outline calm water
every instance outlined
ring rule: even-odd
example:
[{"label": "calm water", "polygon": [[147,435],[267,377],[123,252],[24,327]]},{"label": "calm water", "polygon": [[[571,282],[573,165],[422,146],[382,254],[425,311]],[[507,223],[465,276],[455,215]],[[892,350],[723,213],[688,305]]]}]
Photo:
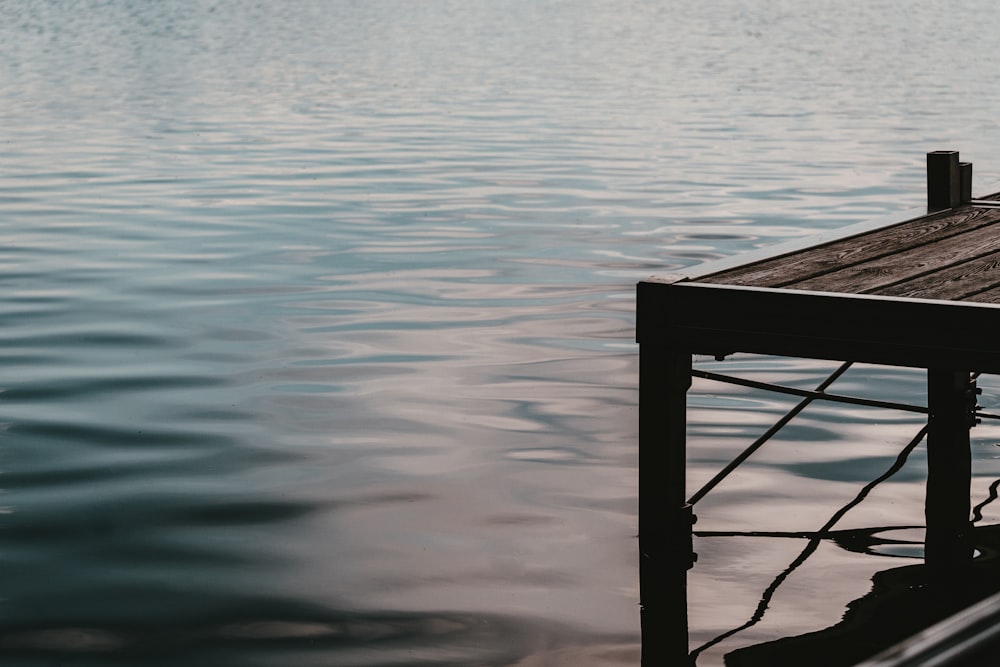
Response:
[{"label": "calm water", "polygon": [[[990,2],[857,2],[818,7],[791,0],[669,2],[397,1],[24,1],[0,3],[0,503],[0,653],[4,665],[636,665],[638,657],[634,283],[643,277],[922,204],[924,152],[952,148],[975,163],[977,194],[1000,177],[995,37],[1000,21]],[[814,530],[886,467],[918,427],[913,416],[819,405],[699,505],[700,530]],[[699,538],[700,561],[691,575],[692,648],[748,620],[767,585],[804,547],[800,539]],[[849,601],[867,592],[870,574],[900,561],[843,551],[831,544],[822,548],[780,588],[762,622],[703,653],[699,665],[716,665],[733,648],[835,624]],[[767,426],[790,401],[699,382],[691,393],[692,490]],[[923,470],[919,449],[906,468],[837,527],[920,525]],[[920,374],[869,367],[851,370],[836,390],[922,402]],[[829,363],[739,357],[718,367],[773,381],[814,386]],[[976,501],[1000,471],[995,429],[976,430]]]}]

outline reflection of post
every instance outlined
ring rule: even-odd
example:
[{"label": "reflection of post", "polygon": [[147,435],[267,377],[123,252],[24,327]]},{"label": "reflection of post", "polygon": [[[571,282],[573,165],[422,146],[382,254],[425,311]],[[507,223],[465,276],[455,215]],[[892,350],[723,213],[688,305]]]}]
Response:
[{"label": "reflection of post", "polygon": [[929,415],[927,441],[928,468],[925,507],[926,526],[925,549],[925,561],[929,571],[936,578],[950,579],[961,574],[971,562],[973,556],[970,516],[971,459],[969,429],[972,423],[972,409],[975,404],[975,384],[970,380],[970,373],[950,370],[930,369],[928,373],[928,401]]},{"label": "reflection of post", "polygon": [[686,505],[685,459],[686,421],[686,393],[691,381],[691,356],[654,341],[642,344],[640,350],[639,443],[639,521],[640,589],[642,638],[642,663],[644,667],[689,664],[688,644],[686,573],[692,563],[692,518],[690,506]]}]

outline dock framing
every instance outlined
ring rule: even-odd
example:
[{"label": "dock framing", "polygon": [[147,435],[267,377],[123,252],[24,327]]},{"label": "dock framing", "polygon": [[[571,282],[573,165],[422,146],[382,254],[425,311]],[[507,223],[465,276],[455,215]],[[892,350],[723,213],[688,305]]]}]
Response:
[{"label": "dock framing", "polygon": [[925,563],[930,571],[945,577],[972,562],[970,503],[971,460],[968,431],[974,420],[976,387],[973,373],[1000,374],[1000,292],[1000,194],[977,199],[971,197],[972,164],[960,162],[958,152],[938,151],[927,154],[927,207],[898,222],[855,226],[812,242],[697,268],[686,274],[650,278],[637,285],[637,340],[640,346],[639,447],[639,531],[643,666],[690,664],[687,629],[686,573],[696,560],[692,547],[693,511],[686,494],[686,394],[691,382],[693,355],[727,356],[738,352],[915,367],[927,370],[928,413]]}]

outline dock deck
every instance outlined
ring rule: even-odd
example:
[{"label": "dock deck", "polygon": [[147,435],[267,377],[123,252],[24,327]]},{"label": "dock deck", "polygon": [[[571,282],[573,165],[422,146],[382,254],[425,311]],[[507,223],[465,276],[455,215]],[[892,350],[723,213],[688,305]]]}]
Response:
[{"label": "dock deck", "polygon": [[693,354],[721,358],[739,352],[915,367],[928,370],[928,466],[925,559],[928,568],[939,573],[955,572],[972,560],[969,488],[971,469],[968,430],[975,420],[975,373],[1000,373],[1000,272],[1000,192],[974,200],[971,195],[971,164],[959,162],[958,152],[938,151],[928,154],[927,208],[896,222],[858,225],[814,240],[697,268],[686,274],[650,278],[637,286],[637,340],[640,345],[639,533],[644,665],[687,663],[686,572],[696,559],[691,550],[693,513],[685,488],[686,393],[691,381]]},{"label": "dock deck", "polygon": [[651,336],[665,337],[697,354],[723,356],[736,352],[859,361],[926,368],[937,365],[1000,373],[1000,339],[992,335],[1000,321],[1000,193],[894,224],[872,229],[849,227],[840,238],[718,270],[715,263],[687,274],[651,278],[638,285],[637,338],[641,344]]}]

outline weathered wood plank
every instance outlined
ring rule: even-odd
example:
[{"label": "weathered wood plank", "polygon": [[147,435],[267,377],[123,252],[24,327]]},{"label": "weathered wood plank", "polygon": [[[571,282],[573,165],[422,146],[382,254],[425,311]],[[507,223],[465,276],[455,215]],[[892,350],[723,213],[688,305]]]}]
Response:
[{"label": "weathered wood plank", "polygon": [[995,304],[1000,304],[1000,286],[986,291],[967,296],[962,300],[969,302]]},{"label": "weathered wood plank", "polygon": [[[923,276],[938,271],[955,264],[975,259],[1000,249],[1000,232],[995,225],[988,225],[969,232],[914,247],[813,278],[783,285],[790,288],[855,294],[872,293],[878,292],[895,283]],[[872,243],[878,243],[878,235],[873,235]]]},{"label": "weathered wood plank", "polygon": [[894,284],[870,293],[879,295],[930,299],[963,300],[977,294],[1000,286],[1000,251],[974,260],[954,265],[914,279]]},{"label": "weathered wood plank", "polygon": [[900,223],[875,232],[830,242],[788,255],[779,256],[698,278],[698,282],[717,284],[781,287],[812,278],[849,266],[891,255],[897,252],[950,237],[1000,221],[1000,209],[970,207],[955,211],[947,211]]}]

